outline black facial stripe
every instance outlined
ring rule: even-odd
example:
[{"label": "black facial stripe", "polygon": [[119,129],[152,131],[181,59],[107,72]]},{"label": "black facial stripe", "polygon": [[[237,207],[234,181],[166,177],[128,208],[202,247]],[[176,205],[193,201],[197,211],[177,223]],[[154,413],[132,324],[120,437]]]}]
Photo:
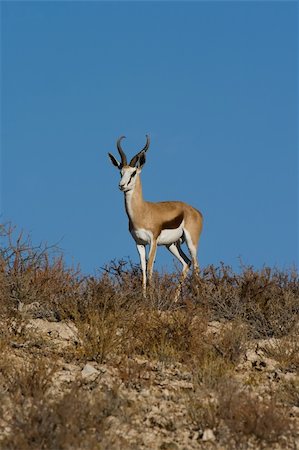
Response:
[{"label": "black facial stripe", "polygon": [[130,183],[132,179],[136,174],[137,171],[133,172],[131,176],[130,177],[128,185]]}]

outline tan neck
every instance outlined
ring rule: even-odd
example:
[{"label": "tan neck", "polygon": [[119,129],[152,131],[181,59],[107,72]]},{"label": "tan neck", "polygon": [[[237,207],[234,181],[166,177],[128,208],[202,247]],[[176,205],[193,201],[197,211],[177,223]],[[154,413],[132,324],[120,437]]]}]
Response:
[{"label": "tan neck", "polygon": [[125,193],[125,208],[128,216],[131,221],[133,221],[135,216],[142,214],[142,210],[144,203],[142,191],[142,186],[140,176],[138,173],[134,189]]}]

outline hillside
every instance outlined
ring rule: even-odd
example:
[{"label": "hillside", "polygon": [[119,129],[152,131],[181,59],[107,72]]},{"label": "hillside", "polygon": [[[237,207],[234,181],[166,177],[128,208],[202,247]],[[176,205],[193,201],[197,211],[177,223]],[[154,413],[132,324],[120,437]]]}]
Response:
[{"label": "hillside", "polygon": [[172,303],[179,274],[155,274],[152,289],[147,299],[142,298],[139,268],[125,261],[113,261],[96,276],[83,276],[79,270],[67,268],[54,249],[32,246],[29,239],[20,236],[14,239],[11,227],[1,227],[0,277],[0,447],[4,450],[34,450],[159,449],[164,450],[203,449],[299,449],[299,284],[297,271],[281,271],[268,268],[258,271],[246,266],[238,275],[225,265],[204,267],[199,278],[191,275],[187,280],[178,303]]}]

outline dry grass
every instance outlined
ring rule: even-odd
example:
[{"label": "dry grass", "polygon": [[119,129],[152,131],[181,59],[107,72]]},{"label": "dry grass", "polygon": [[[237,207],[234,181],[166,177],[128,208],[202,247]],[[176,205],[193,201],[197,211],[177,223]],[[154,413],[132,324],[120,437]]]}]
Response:
[{"label": "dry grass", "polygon": [[56,389],[53,383],[58,366],[55,361],[45,358],[33,358],[23,361],[13,358],[7,354],[1,356],[1,384],[5,389],[5,395],[2,394],[1,426],[3,434],[1,442],[1,448],[6,449],[34,450],[51,449],[51,450],[80,448],[85,449],[101,449],[105,447],[105,429],[110,426],[108,418],[113,415],[126,421],[126,412],[128,405],[118,394],[117,386],[98,392],[96,396],[91,394],[79,379],[74,381],[61,391]]},{"label": "dry grass", "polygon": [[2,440],[2,448],[11,449],[41,450],[46,449],[56,450],[61,449],[103,449],[105,444],[105,430],[108,425],[108,419],[111,414],[119,416],[122,403],[117,394],[110,391],[95,397],[84,391],[79,384],[75,384],[58,399],[51,399],[46,396],[39,399],[28,399],[28,405],[19,405],[15,409],[9,422],[12,432]]},{"label": "dry grass", "polygon": [[275,343],[271,342],[264,346],[264,350],[265,354],[279,362],[281,369],[285,371],[299,373],[299,330],[296,329],[286,336],[284,336],[280,339],[275,341]]},{"label": "dry grass", "polygon": [[196,391],[194,396],[190,397],[188,401],[188,410],[193,422],[197,429],[202,430],[207,428],[214,429],[220,439],[232,448],[245,448],[251,438],[251,446],[258,448],[264,444],[271,445],[278,443],[284,443],[287,437],[292,436],[292,425],[286,408],[277,403],[274,399],[262,399],[252,392],[246,390],[236,382],[224,377],[214,388],[213,392],[207,400],[202,394],[200,389]]},{"label": "dry grass", "polygon": [[[297,375],[299,366],[298,353],[299,282],[296,270],[285,272],[268,268],[259,271],[246,267],[237,275],[228,266],[207,267],[199,278],[188,277],[178,304],[172,303],[178,274],[164,275],[155,274],[150,298],[145,300],[141,293],[140,269],[129,262],[113,261],[95,277],[85,277],[76,269],[66,267],[58,251],[42,246],[34,247],[28,238],[17,236],[11,226],[2,226],[0,232],[2,245],[0,252],[0,353],[1,412],[0,423],[3,449],[84,449],[121,448],[120,441],[113,442],[108,430],[111,417],[116,418],[120,424],[130,423],[131,404],[120,395],[117,388],[107,388],[95,395],[77,379],[58,392],[53,387],[58,368],[67,363],[83,365],[88,361],[116,369],[119,383],[129,391],[153,388],[157,383],[154,367],[163,367],[170,371],[175,367],[188,372],[194,387],[187,400],[188,417],[185,427],[214,430],[218,442],[233,448],[246,448],[246,440],[252,439],[256,448],[273,444],[291,446],[296,435],[291,408],[298,407],[298,382],[282,383],[279,389],[269,386],[267,396],[248,391],[236,377],[248,346],[253,340],[275,338],[263,347],[265,355],[276,360],[282,371]],[[78,330],[77,342],[57,351],[49,339],[43,338],[28,327],[28,321],[37,318],[55,322],[70,320]],[[183,402],[179,390],[176,402]],[[258,379],[251,385],[260,386]],[[135,404],[135,417],[139,410]],[[255,371],[249,376],[257,377]]]}]

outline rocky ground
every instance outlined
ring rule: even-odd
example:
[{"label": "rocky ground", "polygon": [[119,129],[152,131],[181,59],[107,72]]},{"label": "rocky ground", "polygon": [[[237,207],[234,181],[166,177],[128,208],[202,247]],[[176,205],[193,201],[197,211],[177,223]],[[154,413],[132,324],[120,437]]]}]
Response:
[{"label": "rocky ground", "polygon": [[[2,449],[44,448],[57,449],[181,449],[270,448],[299,448],[299,384],[298,367],[286,366],[282,360],[280,346],[287,344],[276,338],[248,340],[236,362],[229,367],[220,368],[213,363],[204,362],[206,368],[196,371],[187,364],[172,361],[166,357],[162,360],[150,359],[144,356],[112,354],[102,363],[80,357],[81,334],[72,321],[53,322],[43,319],[14,320],[0,324],[3,331],[1,362],[1,400],[2,406],[1,435]],[[208,323],[204,335],[215,342],[224,330],[231,327],[229,322],[212,321]],[[194,327],[198,319],[195,317],[189,327]],[[164,321],[167,314],[161,313]]]}]

